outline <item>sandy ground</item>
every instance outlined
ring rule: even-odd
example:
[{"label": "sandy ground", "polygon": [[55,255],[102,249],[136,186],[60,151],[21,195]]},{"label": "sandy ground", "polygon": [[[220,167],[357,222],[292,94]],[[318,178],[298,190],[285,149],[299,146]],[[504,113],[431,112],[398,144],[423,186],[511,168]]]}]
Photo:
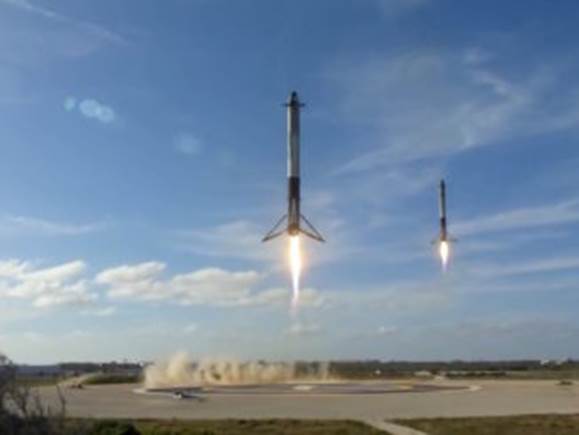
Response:
[{"label": "sandy ground", "polygon": [[[74,417],[147,418],[167,418],[190,419],[215,418],[305,418],[375,420],[421,417],[507,415],[537,413],[579,413],[579,386],[558,386],[555,381],[482,381],[475,384],[481,388],[446,391],[408,391],[380,394],[315,394],[309,391],[302,394],[210,394],[198,399],[178,400],[167,394],[135,394],[135,385],[92,386],[81,390],[63,389],[67,403],[67,414]],[[38,389],[41,396],[50,406],[59,407],[54,387],[43,387]],[[464,382],[448,382],[442,385],[451,387],[470,386]]]}]

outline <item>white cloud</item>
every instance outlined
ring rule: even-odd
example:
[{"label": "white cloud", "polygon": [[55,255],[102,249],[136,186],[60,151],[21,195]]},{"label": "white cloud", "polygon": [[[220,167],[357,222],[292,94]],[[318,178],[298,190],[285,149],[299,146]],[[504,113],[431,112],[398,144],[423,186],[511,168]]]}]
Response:
[{"label": "white cloud", "polygon": [[113,306],[109,306],[107,307],[90,309],[88,310],[84,310],[82,313],[85,315],[99,317],[109,317],[114,315],[117,311],[117,307]]},{"label": "white cloud", "polygon": [[473,235],[483,233],[496,232],[561,224],[579,221],[579,199],[569,199],[557,203],[539,206],[519,208],[505,211],[464,221],[459,221],[452,226],[452,232],[458,236],[462,236]]},{"label": "white cloud", "polygon": [[86,267],[85,262],[78,260],[49,268],[28,270],[26,273],[18,275],[16,278],[33,283],[50,283],[61,284],[72,279],[77,277],[85,271]]},{"label": "white cloud", "polygon": [[186,155],[191,156],[198,154],[201,151],[202,147],[201,141],[193,135],[189,133],[181,133],[175,138],[174,143],[175,149],[179,152]]},{"label": "white cloud", "polygon": [[23,235],[30,236],[76,236],[91,233],[102,230],[106,225],[102,223],[76,224],[52,221],[33,217],[21,216],[5,216],[0,218],[0,236],[19,236]]},{"label": "white cloud", "polygon": [[[218,268],[206,268],[183,274],[178,274],[163,280],[160,275],[165,268],[165,263],[151,262],[134,265],[127,265],[109,269],[98,274],[95,281],[100,284],[107,286],[106,291],[109,297],[148,301],[161,300],[171,301],[186,305],[239,306],[271,306],[280,305],[288,300],[289,290],[273,289],[262,291],[255,291],[254,287],[264,278],[254,270],[234,272]],[[322,301],[321,297],[313,289],[304,290],[304,304],[310,306],[318,306]]]},{"label": "white cloud", "polygon": [[0,262],[0,297],[17,299],[28,300],[35,306],[40,308],[63,305],[79,305],[91,303],[96,300],[96,294],[91,292],[85,280],[80,278],[86,267],[83,261],[74,261],[50,268],[38,269],[33,268],[29,263],[12,260]]},{"label": "white cloud", "polygon": [[96,295],[91,293],[90,293],[85,281],[80,281],[69,285],[64,285],[58,288],[51,287],[36,296],[33,302],[34,306],[42,308],[47,307],[67,305],[82,305],[91,303],[96,300]]},{"label": "white cloud", "polygon": [[109,124],[115,121],[117,116],[115,110],[111,107],[96,100],[91,98],[83,99],[78,99],[73,96],[69,96],[64,99],[63,106],[64,110],[68,112],[76,112],[76,111],[86,118],[96,120],[104,124]]},{"label": "white cloud", "polygon": [[[219,268],[204,268],[186,273],[175,274],[166,278],[162,276],[166,268],[164,263],[154,261],[131,265],[124,265],[103,270],[90,280],[86,275],[86,264],[79,260],[47,268],[39,268],[28,262],[12,259],[0,262],[0,298],[29,301],[34,307],[45,307],[65,305],[92,305],[79,313],[84,315],[107,317],[115,314],[118,309],[114,306],[99,307],[92,304],[98,300],[96,285],[102,286],[110,299],[139,301],[162,301],[184,305],[200,305],[226,307],[288,307],[291,293],[289,289],[277,288],[268,288],[259,290],[265,276],[253,270],[241,271],[230,271]],[[302,289],[300,301],[301,307],[321,307],[325,302],[325,298],[317,291],[310,288]]]},{"label": "white cloud", "polygon": [[114,121],[116,117],[115,111],[111,107],[101,103],[93,99],[83,99],[78,105],[78,109],[81,114],[87,118],[91,119],[95,119],[101,122],[106,124],[110,123]]},{"label": "white cloud", "polygon": [[113,284],[117,285],[127,283],[146,281],[150,281],[162,272],[167,266],[163,263],[153,261],[131,266],[125,265],[113,268],[107,269],[98,274],[96,278],[96,282],[102,284]]},{"label": "white cloud", "polygon": [[158,275],[165,269],[166,265],[159,262],[147,262],[131,266],[125,265],[104,270],[96,276],[95,281],[100,284],[109,285],[108,296],[112,298],[129,298],[133,297],[146,300],[155,300],[168,298],[169,294],[166,291],[164,283],[157,281]]},{"label": "white cloud", "polygon": [[30,264],[16,259],[12,259],[8,260],[0,261],[0,278],[19,278],[27,271],[31,268]]},{"label": "white cloud", "polygon": [[208,268],[185,274],[177,275],[171,279],[169,286],[177,298],[184,304],[198,305],[203,304],[226,305],[244,305],[251,304],[251,289],[260,279],[259,275],[256,271],[236,272],[230,272],[222,269],[214,268]]}]

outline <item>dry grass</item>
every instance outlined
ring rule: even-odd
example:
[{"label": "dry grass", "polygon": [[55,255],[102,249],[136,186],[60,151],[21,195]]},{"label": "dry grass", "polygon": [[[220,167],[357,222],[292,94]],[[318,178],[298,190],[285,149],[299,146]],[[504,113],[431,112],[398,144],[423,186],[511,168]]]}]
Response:
[{"label": "dry grass", "polygon": [[431,435],[545,435],[579,435],[579,415],[528,415],[524,416],[467,418],[447,418],[400,420],[395,422],[426,432]]},{"label": "dry grass", "polygon": [[202,435],[240,435],[250,434],[261,435],[269,434],[292,435],[320,435],[324,434],[345,435],[384,435],[384,433],[359,422],[351,421],[300,420],[284,419],[250,420],[234,419],[221,420],[169,421],[135,421],[135,427],[144,435]]}]

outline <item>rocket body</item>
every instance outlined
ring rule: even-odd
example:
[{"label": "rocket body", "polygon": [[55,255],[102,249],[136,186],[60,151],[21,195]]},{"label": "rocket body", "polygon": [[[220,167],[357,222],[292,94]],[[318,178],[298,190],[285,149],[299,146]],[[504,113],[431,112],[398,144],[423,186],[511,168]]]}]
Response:
[{"label": "rocket body", "polygon": [[[292,92],[286,104],[287,114],[287,167],[288,189],[288,205],[287,214],[282,217],[274,227],[262,240],[267,241],[277,237],[284,233],[295,236],[303,234],[318,241],[324,242],[323,237],[301,213],[300,172],[300,110],[304,106],[299,100],[297,92]],[[282,225],[287,221],[287,225],[284,229]]]},{"label": "rocket body", "polygon": [[446,188],[445,181],[441,179],[439,186],[439,210],[440,224],[440,228],[439,241],[447,241],[448,237],[447,227],[446,204]]},{"label": "rocket body", "polygon": [[439,214],[439,233],[433,243],[437,245],[439,254],[442,261],[443,270],[446,271],[448,264],[450,253],[450,244],[457,240],[451,236],[448,231],[447,211],[446,204],[446,185],[444,180],[441,180],[439,184],[438,196]]},{"label": "rocket body", "polygon": [[292,92],[286,105],[287,109],[287,165],[288,187],[288,233],[291,235],[297,235],[300,230],[300,128],[300,109],[304,106],[300,102],[296,92]]}]

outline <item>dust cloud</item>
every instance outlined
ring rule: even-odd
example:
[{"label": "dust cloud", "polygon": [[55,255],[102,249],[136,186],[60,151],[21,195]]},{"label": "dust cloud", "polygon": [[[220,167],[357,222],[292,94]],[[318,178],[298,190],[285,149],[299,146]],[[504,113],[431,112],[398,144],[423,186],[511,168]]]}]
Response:
[{"label": "dust cloud", "polygon": [[252,361],[246,362],[226,360],[214,360],[208,359],[193,363],[186,353],[181,352],[172,356],[169,360],[157,362],[145,368],[144,387],[148,389],[155,388],[166,388],[184,386],[211,385],[236,385],[282,383],[287,383],[295,381],[325,381],[330,380],[328,363],[297,363]]}]

